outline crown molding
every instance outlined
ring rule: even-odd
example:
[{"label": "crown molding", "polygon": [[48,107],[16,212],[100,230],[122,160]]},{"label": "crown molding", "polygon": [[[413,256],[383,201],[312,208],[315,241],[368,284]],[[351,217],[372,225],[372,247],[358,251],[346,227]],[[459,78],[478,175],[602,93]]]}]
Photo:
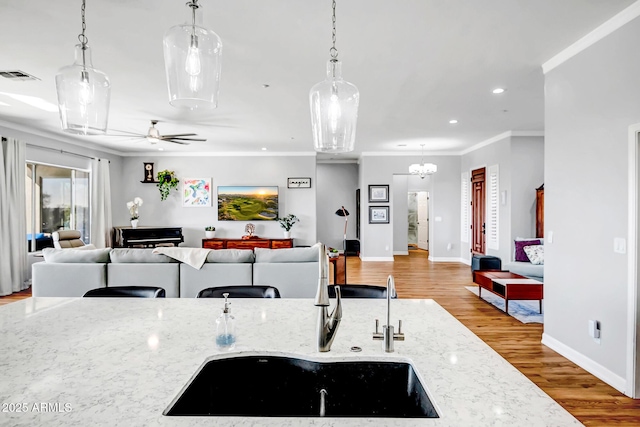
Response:
[{"label": "crown molding", "polygon": [[502,133],[483,141],[468,148],[457,154],[464,155],[477,150],[484,147],[507,138],[514,137],[544,137],[544,131],[509,131]]},{"label": "crown molding", "polygon": [[569,46],[542,64],[543,74],[547,73],[568,60],[625,25],[640,15],[640,1],[637,1],[620,12],[604,23],[597,27],[592,31]]},{"label": "crown molding", "polygon": [[316,157],[316,152],[273,152],[272,153],[260,151],[256,152],[178,152],[156,151],[145,151],[143,152],[128,152],[119,154],[123,157],[139,157],[143,156],[164,157],[245,157]]},{"label": "crown molding", "polygon": [[[420,151],[410,151],[405,152],[362,152],[360,157],[376,156],[399,157],[403,157],[421,155]],[[460,152],[450,151],[436,152],[428,151],[424,151],[424,155],[429,157],[438,156],[456,156],[461,154]]]}]

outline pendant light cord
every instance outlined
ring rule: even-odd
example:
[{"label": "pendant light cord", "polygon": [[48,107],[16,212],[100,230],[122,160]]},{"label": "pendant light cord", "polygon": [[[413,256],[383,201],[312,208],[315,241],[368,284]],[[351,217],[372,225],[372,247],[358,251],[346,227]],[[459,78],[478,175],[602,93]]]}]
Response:
[{"label": "pendant light cord", "polygon": [[86,0],[83,0],[81,8],[82,26],[82,33],[77,36],[81,44],[82,48],[82,55],[83,69],[86,69],[85,50],[86,52],[88,42],[88,38],[85,36],[86,26],[85,18]]},{"label": "pendant light cord", "polygon": [[336,47],[336,0],[333,0],[332,5],[332,9],[333,13],[332,18],[332,46],[330,49],[330,54],[332,58],[333,61],[337,61],[338,51]]}]

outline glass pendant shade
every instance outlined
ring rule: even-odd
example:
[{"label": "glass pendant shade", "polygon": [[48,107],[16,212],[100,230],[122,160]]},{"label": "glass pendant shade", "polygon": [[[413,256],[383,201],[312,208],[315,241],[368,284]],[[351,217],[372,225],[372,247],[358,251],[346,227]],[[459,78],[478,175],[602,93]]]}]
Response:
[{"label": "glass pendant shade", "polygon": [[189,12],[189,23],[172,27],[164,34],[164,56],[170,104],[175,107],[191,109],[213,109],[217,107],[221,69],[221,57],[222,45],[221,40],[217,34],[192,21],[192,16],[200,16],[192,12],[190,7]]},{"label": "glass pendant shade", "polygon": [[59,111],[63,130],[70,133],[85,135],[100,135],[106,133],[107,128],[110,99],[110,83],[108,77],[102,72],[93,68],[90,48],[85,45],[79,44],[75,46],[75,62],[71,65],[61,68],[55,78],[58,98]]},{"label": "glass pendant shade", "polygon": [[314,142],[314,147],[317,152],[335,153],[350,152],[354,150],[359,99],[359,92],[356,86],[342,79],[341,70],[341,62],[333,59],[328,61],[327,68],[327,79],[313,86],[310,91],[310,101],[311,119]]},{"label": "glass pendant shade", "polygon": [[409,166],[409,172],[414,175],[418,175],[422,178],[433,173],[437,172],[437,165],[430,163],[426,164],[423,163],[419,164],[413,164]]}]

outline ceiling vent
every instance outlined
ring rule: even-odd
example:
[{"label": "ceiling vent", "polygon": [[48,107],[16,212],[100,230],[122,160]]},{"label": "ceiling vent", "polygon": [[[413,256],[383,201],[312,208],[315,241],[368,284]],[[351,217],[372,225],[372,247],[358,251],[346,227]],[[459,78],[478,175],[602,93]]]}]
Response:
[{"label": "ceiling vent", "polygon": [[15,80],[19,80],[23,81],[28,80],[40,80],[40,79],[36,77],[19,70],[14,70],[16,71],[0,71],[0,76],[8,79]]}]

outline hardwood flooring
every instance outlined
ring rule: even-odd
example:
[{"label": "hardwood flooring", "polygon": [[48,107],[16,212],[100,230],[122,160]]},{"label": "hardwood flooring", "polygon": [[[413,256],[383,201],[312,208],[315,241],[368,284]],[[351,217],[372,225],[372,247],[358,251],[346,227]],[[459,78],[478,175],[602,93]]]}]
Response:
[{"label": "hardwood flooring", "polygon": [[[348,257],[347,271],[349,283],[370,284],[384,286],[388,275],[393,274],[399,298],[432,298],[437,302],[586,426],[640,426],[640,400],[630,399],[576,365],[540,343],[543,329],[541,324],[523,324],[479,299],[464,287],[473,285],[469,266],[457,263],[433,263],[428,261],[427,251],[411,250],[408,256],[395,256],[395,262],[362,262],[356,257]],[[30,297],[30,289],[5,297],[0,297],[0,305]]]}]

